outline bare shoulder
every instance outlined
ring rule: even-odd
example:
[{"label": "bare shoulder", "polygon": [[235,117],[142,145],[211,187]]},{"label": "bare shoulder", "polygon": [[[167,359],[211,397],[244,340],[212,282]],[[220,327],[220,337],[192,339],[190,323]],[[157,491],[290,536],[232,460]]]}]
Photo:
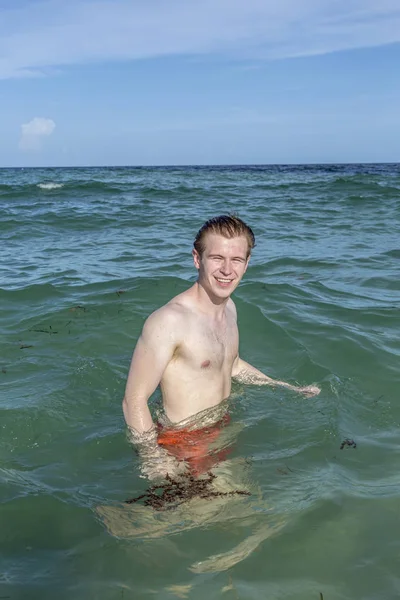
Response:
[{"label": "bare shoulder", "polygon": [[188,315],[187,316],[188,310],[175,298],[152,313],[146,320],[143,329],[142,336],[169,336],[175,339],[179,338],[180,332],[184,330]]}]

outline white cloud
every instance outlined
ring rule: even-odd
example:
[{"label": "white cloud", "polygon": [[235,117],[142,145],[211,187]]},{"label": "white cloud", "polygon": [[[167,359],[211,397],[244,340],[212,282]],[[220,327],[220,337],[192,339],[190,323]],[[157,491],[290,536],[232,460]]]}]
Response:
[{"label": "white cloud", "polygon": [[52,134],[55,128],[55,124],[53,120],[39,117],[36,117],[29,122],[29,123],[21,125],[22,135],[29,136],[27,135],[38,136],[47,136]]},{"label": "white cloud", "polygon": [[271,59],[319,54],[341,50],[400,42],[400,6],[397,0],[334,0],[223,0],[69,0],[37,0],[11,9],[2,9],[2,19],[0,25],[0,78],[36,76],[51,67],[109,60],[129,60],[168,55],[218,54],[233,58]]},{"label": "white cloud", "polygon": [[21,136],[19,144],[20,150],[27,151],[33,151],[40,150],[43,138],[51,135],[56,127],[55,122],[51,119],[36,117],[28,123],[21,125]]}]

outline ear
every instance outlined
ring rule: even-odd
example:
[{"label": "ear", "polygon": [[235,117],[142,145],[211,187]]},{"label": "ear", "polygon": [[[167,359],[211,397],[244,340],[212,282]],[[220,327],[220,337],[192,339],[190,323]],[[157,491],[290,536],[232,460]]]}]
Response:
[{"label": "ear", "polygon": [[195,267],[199,270],[200,268],[200,263],[201,261],[200,256],[197,250],[193,248],[192,253],[193,258]]}]

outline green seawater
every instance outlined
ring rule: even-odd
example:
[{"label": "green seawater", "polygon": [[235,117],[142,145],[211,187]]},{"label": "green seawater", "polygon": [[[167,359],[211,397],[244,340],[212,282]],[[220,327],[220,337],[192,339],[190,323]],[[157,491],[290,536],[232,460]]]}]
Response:
[{"label": "green seawater", "polygon": [[[162,599],[390,600],[400,598],[400,165],[318,165],[310,166],[51,169],[0,169],[0,598],[97,600]],[[194,235],[207,218],[234,211],[253,227],[257,241],[248,271],[234,296],[238,311],[241,356],[273,377],[301,384],[317,383],[322,389],[320,396],[308,399],[281,389],[235,385],[228,405],[236,441],[220,477],[245,479],[253,495],[224,502],[218,498],[160,513],[135,504],[127,512],[124,500],[141,495],[150,485],[141,475],[139,460],[126,438],[121,403],[132,351],[146,316],[196,280],[191,251]],[[113,536],[95,508],[111,507],[121,535]],[[150,406],[156,411],[161,396],[156,392]],[[356,444],[341,447],[346,439]]]}]

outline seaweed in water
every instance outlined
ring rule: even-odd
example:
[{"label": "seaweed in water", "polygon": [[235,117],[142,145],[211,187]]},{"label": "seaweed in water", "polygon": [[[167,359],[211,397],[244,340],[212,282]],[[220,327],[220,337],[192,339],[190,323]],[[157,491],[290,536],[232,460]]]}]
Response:
[{"label": "seaweed in water", "polygon": [[211,485],[216,476],[209,471],[207,478],[196,479],[190,474],[181,476],[179,479],[173,479],[167,474],[166,479],[166,483],[150,487],[145,493],[139,496],[125,501],[128,504],[132,504],[142,500],[145,506],[150,506],[156,510],[165,510],[179,505],[193,498],[212,499],[210,498],[237,495],[251,496],[250,492],[243,490],[237,490],[226,492],[219,492],[212,488]]},{"label": "seaweed in water", "polygon": [[356,449],[357,445],[355,441],[350,439],[344,439],[346,440],[342,441],[340,448],[342,450],[345,446],[352,447],[355,449]]}]

